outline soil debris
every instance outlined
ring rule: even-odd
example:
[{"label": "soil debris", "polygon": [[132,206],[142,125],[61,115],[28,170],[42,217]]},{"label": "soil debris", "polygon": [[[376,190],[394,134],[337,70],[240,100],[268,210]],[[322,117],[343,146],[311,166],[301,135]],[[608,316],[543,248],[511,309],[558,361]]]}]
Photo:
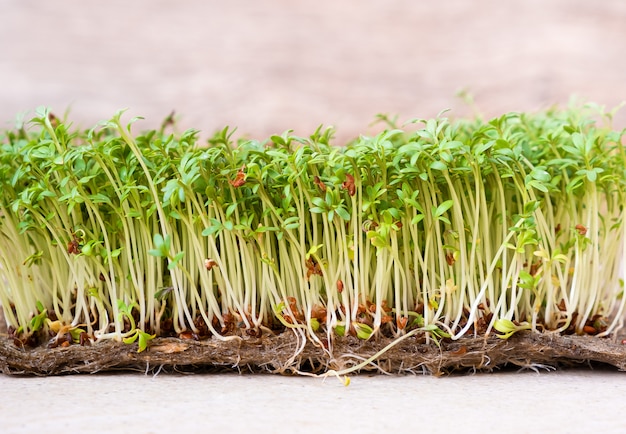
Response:
[{"label": "soil debris", "polygon": [[[265,335],[261,337],[224,341],[213,339],[198,341],[173,338],[155,338],[146,352],[137,352],[137,346],[110,341],[105,341],[86,347],[74,345],[68,347],[23,349],[15,346],[9,339],[0,339],[0,372],[9,375],[36,375],[41,376],[126,370],[148,372],[152,369],[194,372],[204,370],[232,370],[286,374],[310,373],[321,374],[330,370],[338,371],[355,366],[375,354],[392,341],[388,339],[365,341],[349,336],[337,339],[333,344],[332,354],[308,341],[303,345],[291,331],[276,335]],[[482,338],[465,337],[457,341],[443,340],[437,345],[416,339],[406,339],[394,346],[359,372],[375,372],[393,374],[422,374],[443,375],[455,372],[489,371],[508,366],[531,369],[549,367],[582,366],[595,363],[612,366],[620,370],[626,370],[626,347],[618,340],[576,335],[566,336],[550,333],[520,332],[506,341],[496,337]]]}]

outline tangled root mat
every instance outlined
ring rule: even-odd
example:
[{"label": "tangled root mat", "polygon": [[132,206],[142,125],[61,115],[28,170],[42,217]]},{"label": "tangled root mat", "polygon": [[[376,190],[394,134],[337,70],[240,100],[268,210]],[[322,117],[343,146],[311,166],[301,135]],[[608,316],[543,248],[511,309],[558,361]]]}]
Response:
[{"label": "tangled root mat", "polygon": [[[155,338],[144,352],[138,352],[136,344],[130,345],[109,341],[100,342],[89,346],[74,345],[50,349],[41,347],[31,349],[17,347],[10,339],[0,338],[0,372],[11,375],[54,375],[74,373],[92,373],[115,370],[138,370],[146,372],[160,370],[192,371],[203,370],[245,370],[255,372],[263,371],[286,374],[303,373],[323,374],[329,370],[339,371],[356,366],[382,350],[392,340],[365,341],[350,337],[339,338],[334,342],[332,355],[310,342],[297,338],[295,333],[285,332],[281,334],[227,341],[213,339],[198,341],[175,338]],[[414,338],[403,340],[358,370],[391,373],[427,373],[437,375],[458,371],[487,371],[506,366],[526,367],[531,369],[597,363],[626,370],[626,345],[614,338],[520,332],[505,341],[494,336],[487,338],[462,337],[459,341],[443,340],[437,344]]]}]

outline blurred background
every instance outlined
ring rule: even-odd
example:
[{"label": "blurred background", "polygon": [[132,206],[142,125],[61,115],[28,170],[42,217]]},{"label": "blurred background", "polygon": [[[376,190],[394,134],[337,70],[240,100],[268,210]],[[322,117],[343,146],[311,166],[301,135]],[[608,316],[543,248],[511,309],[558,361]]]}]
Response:
[{"label": "blurred background", "polygon": [[[626,2],[619,0],[590,1],[584,0],[481,0],[413,1],[318,0],[314,2],[279,0],[261,2],[202,0],[107,1],[59,0],[52,2],[0,0],[0,127],[12,126],[18,113],[32,113],[38,105],[48,105],[59,115],[68,109],[74,123],[86,128],[124,108],[130,109],[126,118],[145,116],[138,128],[156,127],[174,109],[181,129],[198,128],[207,136],[226,125],[238,127],[239,134],[260,138],[289,129],[306,136],[321,124],[337,127],[337,144],[362,133],[370,133],[376,113],[397,114],[400,119],[435,116],[443,109],[451,109],[450,117],[467,116],[477,111],[489,117],[507,111],[538,110],[555,104],[566,105],[572,95],[613,108],[626,98]],[[615,119],[618,127],[626,126],[626,109]],[[475,107],[458,95],[461,91],[474,96]]]}]

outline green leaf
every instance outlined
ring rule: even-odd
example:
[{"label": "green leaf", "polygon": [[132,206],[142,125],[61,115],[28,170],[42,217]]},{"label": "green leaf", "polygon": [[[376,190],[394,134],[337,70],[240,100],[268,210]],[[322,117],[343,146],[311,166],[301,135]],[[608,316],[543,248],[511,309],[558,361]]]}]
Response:
[{"label": "green leaf", "polygon": [[90,197],[91,201],[96,204],[107,204],[111,205],[112,203],[110,198],[104,194],[102,194],[98,193]]},{"label": "green leaf", "polygon": [[503,334],[498,336],[503,339],[507,339],[516,332],[516,326],[511,320],[501,318],[495,321],[494,325],[494,329],[499,332]]},{"label": "green leaf", "polygon": [[539,205],[540,205],[538,201],[529,201],[524,204],[524,213],[525,215],[529,215],[533,213],[538,209]]},{"label": "green leaf", "polygon": [[278,315],[282,315],[282,313],[286,306],[284,302],[279,302],[281,303],[276,304],[273,308],[274,313]]},{"label": "green leaf", "polygon": [[542,192],[547,193],[548,189],[546,185],[538,181],[534,180],[533,181],[527,182],[526,185],[527,188],[534,188]]},{"label": "green leaf", "polygon": [[373,333],[373,330],[369,325],[355,322],[353,325],[355,329],[357,337],[360,339],[366,340],[370,338]]},{"label": "green leaf", "polygon": [[232,215],[237,208],[237,204],[238,205],[236,202],[231,204],[226,208],[226,212],[225,215],[228,219]]},{"label": "green leaf", "polygon": [[185,253],[183,250],[175,255],[169,263],[168,266],[168,270],[173,270],[178,264],[183,257],[184,257]]},{"label": "green leaf", "polygon": [[29,323],[29,329],[33,332],[39,331],[42,327],[47,316],[47,311],[41,302],[37,300],[36,306],[39,313],[32,318]]},{"label": "green leaf", "polygon": [[138,352],[142,352],[143,351],[147,348],[149,341],[156,337],[156,335],[151,335],[143,331],[139,330],[137,330],[138,340]]},{"label": "green leaf", "polygon": [[510,320],[502,318],[499,319],[494,322],[494,329],[503,335],[496,335],[502,339],[507,339],[511,337],[515,333],[522,330],[527,330],[531,328],[530,324],[526,323],[521,324],[518,326]]},{"label": "green leaf", "polygon": [[435,217],[439,217],[441,216],[452,207],[453,203],[453,200],[447,200],[435,208],[433,210],[433,216]]},{"label": "green leaf", "polygon": [[161,234],[157,233],[153,235],[153,242],[155,249],[149,250],[149,255],[157,257],[162,257],[164,258],[169,256],[171,240],[170,236],[168,235],[164,238]]},{"label": "green leaf", "polygon": [[158,257],[162,257],[161,251],[158,249],[151,249],[147,251],[150,256]]},{"label": "green leaf", "polygon": [[138,338],[139,337],[138,333],[133,333],[133,334],[125,338],[123,338],[123,342],[126,344],[131,344],[135,342]]},{"label": "green leaf", "polygon": [[424,319],[422,315],[420,314],[414,313],[415,318],[412,323],[413,326],[416,326],[421,328],[424,327]]},{"label": "green leaf", "polygon": [[369,237],[371,244],[378,248],[383,248],[391,246],[389,242],[386,238],[376,231],[367,231],[366,235],[368,239]]},{"label": "green leaf", "polygon": [[349,213],[345,208],[341,207],[337,207],[335,211],[343,220],[349,221],[351,218],[350,214]]},{"label": "green leaf", "polygon": [[117,301],[117,306],[120,313],[127,315],[131,315],[131,312],[132,306],[127,305],[123,300],[119,299]]},{"label": "green leaf", "polygon": [[437,326],[433,324],[428,324],[421,328],[422,330],[430,333],[439,338],[450,338],[450,334],[442,330]]},{"label": "green leaf", "polygon": [[341,337],[345,336],[345,326],[343,325],[338,325],[334,328],[336,335]]},{"label": "green leaf", "polygon": [[529,272],[525,270],[521,270],[519,275],[520,283],[519,281],[519,286],[524,289],[532,289],[535,287],[535,283],[536,283],[535,279]]},{"label": "green leaf", "polygon": [[300,226],[300,218],[299,216],[296,216],[288,218],[283,222],[283,228],[287,230],[291,230],[296,229]]},{"label": "green leaf", "polygon": [[430,168],[434,170],[437,170],[442,171],[447,170],[448,167],[447,166],[444,162],[440,161],[435,161],[430,164]]},{"label": "green leaf", "polygon": [[550,174],[546,170],[539,168],[536,167],[531,171],[530,176],[534,179],[543,182],[549,182],[551,178]]},{"label": "green leaf", "polygon": [[85,333],[85,330],[81,328],[75,327],[77,328],[71,328],[70,331],[69,331],[72,338],[73,342],[78,342],[80,341],[80,337],[82,333]]},{"label": "green leaf", "polygon": [[306,254],[306,259],[309,259],[312,255],[316,255],[319,250],[323,247],[323,244],[319,244],[317,245],[311,246]]},{"label": "green leaf", "polygon": [[311,199],[311,201],[316,207],[325,208],[326,208],[326,201],[323,199],[319,197],[315,197]]},{"label": "green leaf", "polygon": [[212,236],[218,233],[222,230],[223,230],[223,226],[219,223],[217,224],[212,224],[212,225],[205,228],[202,232],[202,236]]},{"label": "green leaf", "polygon": [[424,219],[424,215],[422,214],[418,214],[414,216],[411,221],[411,224],[415,225],[422,221]]}]

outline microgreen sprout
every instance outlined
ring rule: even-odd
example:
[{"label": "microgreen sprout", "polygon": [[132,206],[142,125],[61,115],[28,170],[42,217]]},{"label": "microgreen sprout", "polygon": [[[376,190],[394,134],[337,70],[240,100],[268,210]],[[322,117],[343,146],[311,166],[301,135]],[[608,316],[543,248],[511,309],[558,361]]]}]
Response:
[{"label": "microgreen sprout", "polygon": [[493,328],[501,333],[496,336],[502,339],[507,339],[517,332],[524,330],[531,330],[531,325],[527,323],[517,325],[512,321],[504,318],[500,318],[494,322]]},{"label": "microgreen sprout", "polygon": [[[75,344],[78,340],[138,342],[140,352],[157,336],[177,336],[183,339],[248,339],[288,329],[302,342],[307,339],[332,355],[335,339],[374,340],[382,336],[394,343],[416,335],[436,343],[492,333],[505,339],[520,331],[608,335],[621,327],[625,305],[620,277],[626,240],[626,154],[623,145],[625,131],[614,131],[593,120],[597,113],[587,106],[532,114],[511,113],[489,120],[415,119],[400,128],[395,120],[382,116],[390,128],[373,137],[361,136],[343,148],[331,145],[333,130],[320,128],[307,138],[286,131],[265,141],[242,139],[233,144],[231,128],[222,129],[203,146],[195,130],[170,135],[171,118],[159,130],[135,133],[121,121],[122,111],[90,131],[78,131],[41,108],[29,125],[0,133],[0,276],[0,299],[8,325],[23,338],[47,328]],[[613,118],[601,112],[599,119]]]},{"label": "microgreen sprout", "polygon": [[42,303],[38,301],[37,306],[38,313],[33,317],[29,323],[29,327],[28,327],[31,332],[36,332],[40,330],[45,323],[47,316],[47,310]]}]

